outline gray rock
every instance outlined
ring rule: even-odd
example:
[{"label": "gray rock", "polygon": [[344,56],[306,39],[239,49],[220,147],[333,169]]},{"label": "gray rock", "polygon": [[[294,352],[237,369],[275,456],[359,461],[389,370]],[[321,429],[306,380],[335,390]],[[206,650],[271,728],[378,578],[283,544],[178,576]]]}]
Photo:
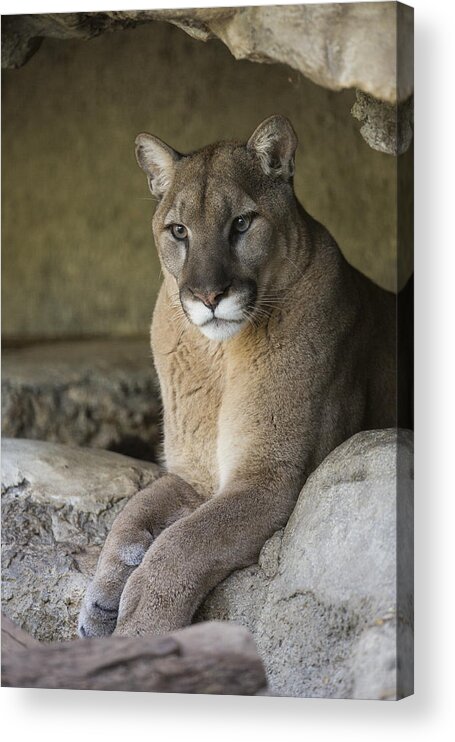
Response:
[{"label": "gray rock", "polygon": [[413,96],[398,105],[385,103],[361,91],[357,91],[356,95],[357,99],[351,111],[352,115],[362,122],[360,133],[371,148],[387,154],[400,155],[407,151],[412,141],[413,135]]},{"label": "gray rock", "polygon": [[[333,90],[356,88],[376,98],[380,110],[382,101],[394,105],[409,98],[413,92],[413,8],[397,3],[333,3],[326,5],[310,4],[232,8],[177,9],[94,13],[39,14],[6,17],[3,24],[2,37],[2,66],[14,68],[23,65],[37,49],[43,37],[88,39],[106,31],[126,28],[156,20],[169,21],[198,40],[220,39],[237,59],[247,59],[255,62],[287,64],[317,84]],[[390,137],[390,125],[383,131],[381,127],[390,122],[388,107],[370,118],[363,131],[367,142],[382,141],[382,150],[394,154],[407,140],[402,136],[400,146],[393,140],[389,149],[384,148]],[[380,130],[374,132],[375,121]]]},{"label": "gray rock", "polygon": [[[117,30],[156,20],[165,20],[176,25],[195,38],[204,41],[217,37],[225,43],[236,58],[268,63],[275,62],[286,63],[316,83],[333,90],[356,87],[382,100],[393,102],[406,99],[413,91],[412,48],[413,8],[400,6],[400,16],[394,3],[346,3],[345,4],[335,3],[327,5],[309,4],[274,6],[253,6],[241,8],[213,8],[156,10],[89,13],[36,14],[6,17],[5,22],[2,67],[19,67],[30,55],[30,50],[21,58],[24,46],[17,41],[21,38],[90,38],[106,31]],[[397,89],[396,56],[397,17],[402,27],[400,52],[403,67],[409,59],[408,66],[401,70]]]},{"label": "gray rock", "polygon": [[27,438],[108,449],[147,460],[156,460],[160,426],[160,406],[158,385],[147,340],[121,339],[44,343],[21,348],[5,349],[2,355],[2,435],[8,437]]},{"label": "gray rock", "polygon": [[80,604],[89,579],[93,574],[99,552],[115,517],[125,500],[158,476],[158,466],[113,453],[34,441],[3,439],[2,445],[2,610],[14,621],[39,640],[48,641],[75,638]]},{"label": "gray rock", "polygon": [[[263,548],[258,565],[235,573],[216,588],[199,611],[198,620],[219,618],[241,622],[252,631],[267,671],[272,694],[281,695],[345,698],[397,698],[410,694],[412,687],[412,437],[408,431],[401,431],[398,444],[395,430],[361,432],[336,449],[308,479],[286,528],[275,535]],[[400,517],[407,520],[400,525],[400,592],[397,591],[397,496],[400,501]],[[400,664],[397,657],[397,629],[400,633]],[[400,464],[400,479],[397,488],[397,456]]]},{"label": "gray rock", "polygon": [[[252,631],[267,672],[271,695],[343,698],[396,698],[412,693],[412,434],[387,430],[359,433],[331,453],[307,481],[286,528],[274,534],[263,547],[258,564],[232,574],[213,591],[198,612],[195,621],[216,619],[236,621]],[[152,466],[104,452],[83,451],[33,442],[10,441],[5,444],[3,456],[5,494],[4,587],[7,597],[3,607],[10,617],[39,638],[58,639],[74,636],[79,601],[112,519],[124,496],[129,496],[157,472]],[[400,535],[397,584],[397,530]]]}]

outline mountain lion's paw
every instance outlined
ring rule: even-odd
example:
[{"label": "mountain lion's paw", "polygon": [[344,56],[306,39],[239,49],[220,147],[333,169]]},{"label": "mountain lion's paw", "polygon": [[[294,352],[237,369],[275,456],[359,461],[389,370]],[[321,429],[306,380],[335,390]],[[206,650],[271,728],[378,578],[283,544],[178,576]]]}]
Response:
[{"label": "mountain lion's paw", "polygon": [[118,603],[100,592],[92,583],[88,588],[80,613],[78,623],[78,633],[81,638],[85,638],[105,636],[112,634],[116,626],[118,611]]}]

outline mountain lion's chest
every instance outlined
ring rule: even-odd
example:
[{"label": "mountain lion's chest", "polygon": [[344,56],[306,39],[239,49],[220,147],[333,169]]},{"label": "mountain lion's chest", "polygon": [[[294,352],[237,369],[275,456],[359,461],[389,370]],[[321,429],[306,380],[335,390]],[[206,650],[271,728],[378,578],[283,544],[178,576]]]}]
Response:
[{"label": "mountain lion's chest", "polygon": [[164,456],[167,470],[180,476],[193,485],[196,489],[209,495],[213,494],[218,486],[217,442],[219,413],[222,400],[224,380],[223,350],[220,344],[210,344],[204,340],[199,348],[190,338],[183,337],[174,351],[160,357],[159,349],[154,348],[155,362],[159,374],[164,411]]}]

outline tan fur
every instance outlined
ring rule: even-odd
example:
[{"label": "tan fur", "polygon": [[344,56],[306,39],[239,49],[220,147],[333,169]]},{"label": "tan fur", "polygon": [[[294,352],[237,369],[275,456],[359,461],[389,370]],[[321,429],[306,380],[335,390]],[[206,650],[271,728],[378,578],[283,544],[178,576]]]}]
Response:
[{"label": "tan fur", "polygon": [[[333,448],[361,429],[396,425],[395,296],[379,289],[346,263],[331,235],[305,212],[294,196],[292,178],[296,137],[286,118],[275,116],[265,121],[245,144],[221,143],[184,157],[149,135],[138,137],[138,160],[147,173],[152,191],[161,198],[154,217],[154,232],[165,276],[156,306],[152,326],[152,348],[161,386],[164,409],[164,454],[166,474],[128,504],[112,528],[81,612],[80,631],[82,635],[111,633],[130,634],[171,630],[189,623],[204,595],[234,569],[253,563],[266,539],[286,523],[307,476]],[[254,212],[250,227],[240,235],[228,230],[235,217]],[[241,305],[242,323],[215,319],[225,305],[227,313]],[[188,229],[185,246],[171,235],[168,219]],[[218,297],[219,305],[208,310],[197,295]],[[211,311],[214,317],[200,327],[192,323]],[[226,340],[210,339],[203,334],[208,325],[210,334],[230,335]]]}]

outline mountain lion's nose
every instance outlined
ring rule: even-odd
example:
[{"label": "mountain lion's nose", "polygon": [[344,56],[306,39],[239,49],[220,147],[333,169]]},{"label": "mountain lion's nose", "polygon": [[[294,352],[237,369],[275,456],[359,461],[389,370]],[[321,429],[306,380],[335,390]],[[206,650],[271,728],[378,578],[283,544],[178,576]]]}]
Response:
[{"label": "mountain lion's nose", "polygon": [[214,311],[222,299],[225,295],[229,287],[227,285],[223,290],[207,291],[192,290],[193,295],[201,301],[210,309]]}]

